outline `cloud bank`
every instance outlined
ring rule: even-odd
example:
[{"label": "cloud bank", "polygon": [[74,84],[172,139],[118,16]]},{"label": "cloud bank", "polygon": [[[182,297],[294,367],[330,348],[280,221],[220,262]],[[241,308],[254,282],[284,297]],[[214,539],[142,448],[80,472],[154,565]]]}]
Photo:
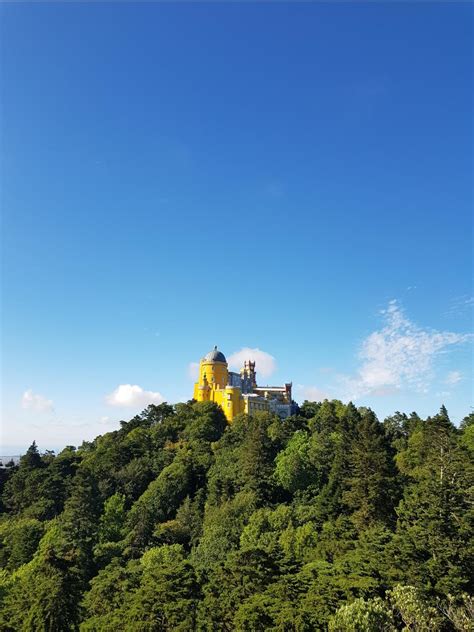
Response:
[{"label": "cloud bank", "polygon": [[109,405],[119,407],[145,407],[150,404],[159,404],[164,401],[164,397],[158,392],[148,391],[137,385],[123,384],[117,387],[113,392],[106,396],[106,401]]},{"label": "cloud bank", "polygon": [[36,412],[49,412],[53,411],[53,401],[38,393],[34,393],[32,389],[29,389],[24,392],[22,396],[21,405],[23,409],[30,410]]},{"label": "cloud bank", "polygon": [[261,375],[263,377],[268,377],[273,374],[276,369],[276,361],[274,357],[268,353],[257,348],[252,348],[244,347],[227,358],[228,362],[229,368],[239,370],[243,365],[244,361],[255,361],[257,375]]}]

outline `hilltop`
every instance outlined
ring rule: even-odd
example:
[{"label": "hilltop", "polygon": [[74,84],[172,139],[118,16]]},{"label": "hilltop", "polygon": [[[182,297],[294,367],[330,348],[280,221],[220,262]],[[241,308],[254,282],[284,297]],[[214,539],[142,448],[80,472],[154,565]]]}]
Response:
[{"label": "hilltop", "polygon": [[445,408],[429,419],[398,413],[380,422],[372,410],[336,401],[306,402],[285,420],[268,411],[236,416],[229,425],[221,408],[213,402],[191,402],[174,405],[152,405],[114,431],[55,455],[31,446],[18,465],[0,470],[2,513],[0,524],[1,603],[0,630],[9,631],[239,631],[472,630],[472,529],[469,492],[473,487],[474,414],[467,416],[458,430],[451,422]]}]

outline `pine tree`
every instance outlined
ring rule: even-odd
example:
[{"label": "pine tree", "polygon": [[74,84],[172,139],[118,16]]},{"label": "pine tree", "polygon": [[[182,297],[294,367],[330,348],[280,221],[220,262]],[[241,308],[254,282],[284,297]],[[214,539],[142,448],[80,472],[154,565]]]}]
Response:
[{"label": "pine tree", "polygon": [[83,467],[78,470],[74,481],[70,496],[67,501],[60,522],[64,539],[74,550],[77,561],[77,567],[85,582],[89,579],[94,571],[93,548],[97,542],[101,507],[101,503],[96,481],[92,473],[87,468]]},{"label": "pine tree", "polygon": [[389,452],[389,447],[384,435],[383,430],[373,412],[366,410],[363,415],[349,449],[349,475],[346,481],[346,490],[343,495],[343,500],[346,505],[353,513],[353,520],[360,529],[365,528],[377,521],[387,522],[391,517],[392,498],[394,491],[394,471]]},{"label": "pine tree", "polygon": [[24,456],[21,457],[20,462],[20,467],[32,469],[42,467],[43,463],[35,440],[31,445],[28,449]]},{"label": "pine tree", "polygon": [[400,577],[409,582],[443,594],[456,593],[468,587],[473,567],[472,531],[470,527],[470,511],[474,481],[474,470],[472,460],[460,443],[457,431],[451,423],[444,409],[436,417],[428,419],[422,427],[410,437],[406,451],[400,455],[399,462],[404,471],[411,479],[398,509],[397,535],[394,542],[394,560]]}]

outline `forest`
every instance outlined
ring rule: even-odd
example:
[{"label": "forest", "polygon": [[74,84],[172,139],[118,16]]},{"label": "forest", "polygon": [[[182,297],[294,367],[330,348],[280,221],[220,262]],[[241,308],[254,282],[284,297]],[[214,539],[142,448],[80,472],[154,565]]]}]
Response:
[{"label": "forest", "polygon": [[5,632],[106,632],[200,631],[204,632],[415,631],[474,631],[473,566],[474,413],[468,414],[457,428],[444,408],[426,419],[398,412],[380,422],[372,410],[334,401],[302,403],[295,415],[284,420],[267,413],[239,417],[229,426],[220,408],[209,402],[152,405],[116,429],[78,447],[68,446],[58,454],[40,451],[34,442],[17,465],[0,468],[0,631]]}]

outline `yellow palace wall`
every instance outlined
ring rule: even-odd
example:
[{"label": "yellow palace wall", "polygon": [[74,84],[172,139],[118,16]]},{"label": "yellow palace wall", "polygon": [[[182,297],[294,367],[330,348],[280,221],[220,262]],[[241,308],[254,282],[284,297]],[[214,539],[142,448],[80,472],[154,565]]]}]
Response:
[{"label": "yellow palace wall", "polygon": [[244,412],[245,407],[240,388],[227,385],[228,381],[228,371],[227,364],[222,362],[201,361],[199,372],[199,380],[194,387],[194,399],[198,401],[212,401],[221,406],[229,423],[237,415]]}]

